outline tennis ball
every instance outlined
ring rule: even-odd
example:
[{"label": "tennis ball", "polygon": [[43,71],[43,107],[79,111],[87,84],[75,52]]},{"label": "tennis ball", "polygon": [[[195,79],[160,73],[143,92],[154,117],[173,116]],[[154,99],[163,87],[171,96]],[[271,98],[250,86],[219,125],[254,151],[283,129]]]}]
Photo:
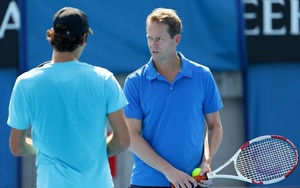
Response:
[{"label": "tennis ball", "polygon": [[201,168],[195,168],[192,173],[192,177],[199,176],[201,171]]}]

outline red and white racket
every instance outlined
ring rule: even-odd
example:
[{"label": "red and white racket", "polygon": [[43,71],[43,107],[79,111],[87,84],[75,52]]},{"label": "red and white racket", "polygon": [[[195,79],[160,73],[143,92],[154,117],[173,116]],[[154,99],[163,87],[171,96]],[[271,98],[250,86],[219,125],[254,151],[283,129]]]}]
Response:
[{"label": "red and white racket", "polygon": [[[298,163],[298,153],[296,148],[294,144],[289,140],[281,136],[275,135],[267,135],[255,138],[248,142],[243,145],[229,160],[217,169],[202,176],[196,176],[194,177],[197,181],[218,178],[222,178],[233,179],[242,181],[254,184],[272,184],[280,181],[288,177],[295,169]],[[237,175],[216,174],[230,164],[232,161]]]},{"label": "red and white racket", "polygon": [[[278,182],[288,177],[295,169],[298,163],[298,153],[296,148],[294,144],[289,140],[281,136],[275,135],[268,135],[255,138],[250,141],[246,143],[237,151],[235,155],[224,164],[217,169],[205,175],[200,179],[226,178],[239,180],[255,184],[270,184]],[[216,174],[231,163],[233,161],[235,170],[237,175],[228,175]]]}]

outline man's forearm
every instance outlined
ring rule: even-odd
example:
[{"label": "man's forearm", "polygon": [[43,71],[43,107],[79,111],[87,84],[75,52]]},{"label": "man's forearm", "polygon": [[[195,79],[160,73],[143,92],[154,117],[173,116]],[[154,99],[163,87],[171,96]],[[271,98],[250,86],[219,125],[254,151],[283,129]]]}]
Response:
[{"label": "man's forearm", "polygon": [[222,132],[222,128],[221,126],[217,126],[215,127],[210,130],[209,129],[208,135],[209,151],[209,160],[210,160],[209,162],[210,164],[217,151],[221,143],[223,131]]},{"label": "man's forearm", "polygon": [[13,155],[16,156],[32,156],[36,155],[37,151],[34,147],[32,143],[32,140],[30,138],[26,138],[24,142],[20,144],[20,146],[15,149],[12,150]]},{"label": "man's forearm", "polygon": [[9,143],[10,149],[13,155],[16,156],[31,156],[36,155],[37,152],[33,145],[32,139],[26,136],[26,131],[28,130],[20,130],[12,128]]},{"label": "man's forearm", "polygon": [[167,170],[173,167],[169,164],[169,163],[159,156],[153,149],[144,139],[139,136],[136,136],[132,141],[130,149],[140,158],[147,164],[153,168],[163,173],[166,173]]}]

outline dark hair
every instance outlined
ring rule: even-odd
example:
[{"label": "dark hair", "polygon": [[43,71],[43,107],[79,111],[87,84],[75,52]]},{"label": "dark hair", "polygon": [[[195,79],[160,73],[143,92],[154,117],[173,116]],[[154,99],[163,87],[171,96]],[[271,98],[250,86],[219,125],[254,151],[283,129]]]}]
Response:
[{"label": "dark hair", "polygon": [[[51,30],[47,30],[46,37],[47,35],[47,39],[52,47],[56,50],[60,52],[73,52],[78,46],[79,45],[83,43],[84,35],[85,34],[80,35],[76,35],[72,36],[68,35],[64,35],[55,33],[53,29],[49,29]],[[62,25],[61,27],[63,27]]]},{"label": "dark hair", "polygon": [[174,38],[175,35],[180,34],[181,34],[182,28],[182,22],[181,20],[178,16],[175,10],[171,9],[161,8],[157,8],[153,10],[153,12],[149,15],[148,16],[146,22],[146,28],[150,22],[156,22],[165,24],[169,26],[168,30],[168,34],[169,32],[171,38]]}]

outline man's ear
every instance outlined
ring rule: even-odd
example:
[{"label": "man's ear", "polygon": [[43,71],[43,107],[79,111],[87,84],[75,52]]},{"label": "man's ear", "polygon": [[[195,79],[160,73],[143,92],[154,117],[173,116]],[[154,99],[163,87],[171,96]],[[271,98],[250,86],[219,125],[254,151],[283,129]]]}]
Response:
[{"label": "man's ear", "polygon": [[83,36],[83,44],[82,45],[86,44],[87,43],[87,39],[88,35],[86,32]]},{"label": "man's ear", "polygon": [[179,34],[175,35],[174,38],[176,40],[174,40],[176,47],[178,45],[181,39],[181,35]]}]

